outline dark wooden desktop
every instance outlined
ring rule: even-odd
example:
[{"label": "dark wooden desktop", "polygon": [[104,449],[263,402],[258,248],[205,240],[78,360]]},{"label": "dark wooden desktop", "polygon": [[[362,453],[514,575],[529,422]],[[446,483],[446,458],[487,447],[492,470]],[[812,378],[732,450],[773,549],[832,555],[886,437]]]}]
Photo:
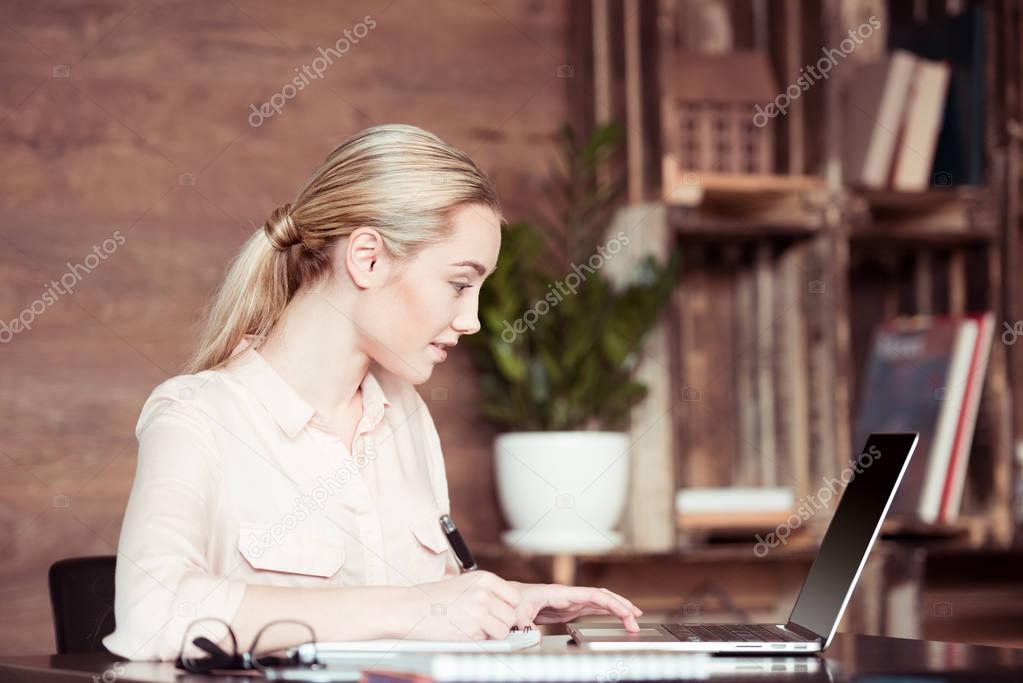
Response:
[{"label": "dark wooden desktop", "polygon": [[[803,674],[783,673],[778,676],[786,680],[830,682],[863,681],[887,682],[900,680],[927,681],[962,681],[1005,682],[1023,680],[1023,649],[1017,649],[882,637],[843,634],[836,636],[831,646],[822,657],[823,661],[817,672]],[[119,663],[115,656],[94,655],[37,655],[0,657],[0,682],[33,683],[48,681],[66,683],[77,680],[116,683],[163,681],[239,681],[239,676],[177,676],[178,672],[168,663]],[[735,677],[715,674],[714,681],[748,681],[774,678],[769,674],[750,675],[737,671]],[[546,636],[542,649],[558,651],[574,647],[566,642],[566,636]]]}]

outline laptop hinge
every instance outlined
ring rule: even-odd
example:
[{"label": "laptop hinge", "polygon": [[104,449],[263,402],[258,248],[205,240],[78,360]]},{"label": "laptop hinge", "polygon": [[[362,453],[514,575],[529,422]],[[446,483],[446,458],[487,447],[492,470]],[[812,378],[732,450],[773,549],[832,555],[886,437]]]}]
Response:
[{"label": "laptop hinge", "polygon": [[823,641],[824,638],[808,629],[790,621],[788,623],[780,627],[797,635],[809,641]]}]

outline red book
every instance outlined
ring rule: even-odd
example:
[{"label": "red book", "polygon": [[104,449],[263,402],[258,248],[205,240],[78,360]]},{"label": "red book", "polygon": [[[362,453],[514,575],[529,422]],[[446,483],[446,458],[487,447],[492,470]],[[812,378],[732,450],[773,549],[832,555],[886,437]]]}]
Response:
[{"label": "red book", "polygon": [[960,413],[950,461],[943,486],[939,513],[939,523],[952,523],[958,515],[965,483],[968,459],[973,437],[986,370],[990,354],[994,329],[994,315],[990,312],[968,316],[977,322],[978,330],[976,342],[972,351],[969,372],[966,383],[962,409]]}]

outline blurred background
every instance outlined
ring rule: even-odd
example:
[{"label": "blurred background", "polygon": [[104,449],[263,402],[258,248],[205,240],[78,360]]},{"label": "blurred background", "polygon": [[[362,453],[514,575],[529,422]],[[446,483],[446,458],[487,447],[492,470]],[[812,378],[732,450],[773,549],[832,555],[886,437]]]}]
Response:
[{"label": "blurred background", "polygon": [[152,2],[3,2],[2,12],[0,328],[0,600],[0,653],[54,652],[46,569],[59,558],[113,554],[136,461],[135,422],[148,392],[181,369],[195,342],[199,316],[231,256],[339,142],[369,125],[398,122],[421,126],[468,153],[496,183],[510,220],[499,268],[482,292],[481,333],[465,341],[419,390],[430,407],[445,450],[453,513],[481,565],[510,579],[602,585],[631,597],[652,619],[785,621],[851,467],[871,430],[919,430],[921,445],[839,630],[956,641],[1023,645],[1023,554],[1019,546],[1023,420],[1020,270],[1023,7],[1010,0],[670,0],[208,3]]}]

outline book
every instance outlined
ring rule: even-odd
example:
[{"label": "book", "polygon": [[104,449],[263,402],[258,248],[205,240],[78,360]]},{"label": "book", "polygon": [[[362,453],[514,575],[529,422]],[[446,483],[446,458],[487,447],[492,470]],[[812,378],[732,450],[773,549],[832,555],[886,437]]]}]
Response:
[{"label": "book", "polygon": [[[967,430],[972,441],[972,426],[966,427],[975,417],[975,410],[963,420],[972,368],[976,367],[976,350],[978,343],[978,320],[977,316],[957,317],[918,316],[893,320],[876,330],[867,365],[854,433],[854,444],[863,444],[870,432],[891,431],[916,431],[921,434],[916,456],[910,464],[891,508],[890,515],[932,524],[940,523],[943,497],[952,502],[953,493],[945,494],[945,482],[952,467],[964,468]],[[980,375],[974,374],[974,383],[980,382]]]},{"label": "book", "polygon": [[956,433],[963,406],[970,364],[977,337],[977,325],[975,320],[967,319],[959,322],[951,360],[945,386],[935,395],[942,404],[935,435],[934,447],[929,453],[929,460],[918,504],[918,517],[926,523],[939,523],[939,518],[942,486],[950,466]]},{"label": "book", "polygon": [[681,514],[736,514],[762,512],[788,513],[793,510],[795,502],[794,491],[789,487],[726,487],[684,488],[676,493],[676,510]]},{"label": "book", "polygon": [[947,62],[951,67],[948,90],[932,169],[935,185],[983,185],[985,181],[985,86],[986,53],[985,8],[973,4],[959,14],[933,17],[924,21],[892,26],[888,33],[888,47],[893,50],[904,49],[926,59]]},{"label": "book", "polygon": [[960,414],[947,475],[942,483],[941,499],[938,516],[939,523],[949,524],[955,521],[959,513],[965,483],[969,454],[978,413],[981,395],[993,339],[995,323],[993,312],[973,315],[978,327],[977,341],[972,352],[970,366],[966,382],[963,406]]},{"label": "book", "polygon": [[726,532],[731,531],[768,530],[784,524],[795,508],[795,494],[791,487],[764,487],[737,486],[733,487],[717,487],[683,488],[677,492],[675,501],[677,522],[680,530],[685,531]]},{"label": "book", "polygon": [[843,94],[843,176],[849,184],[870,188],[881,189],[887,186],[896,154],[898,135],[901,128],[917,59],[910,53],[905,51],[896,51],[884,59],[862,65],[851,76],[847,87]]},{"label": "book", "polygon": [[891,187],[900,191],[922,191],[931,185],[933,177],[932,168],[947,92],[950,70],[948,64],[914,58],[913,75],[898,136],[896,155],[891,169]]}]

